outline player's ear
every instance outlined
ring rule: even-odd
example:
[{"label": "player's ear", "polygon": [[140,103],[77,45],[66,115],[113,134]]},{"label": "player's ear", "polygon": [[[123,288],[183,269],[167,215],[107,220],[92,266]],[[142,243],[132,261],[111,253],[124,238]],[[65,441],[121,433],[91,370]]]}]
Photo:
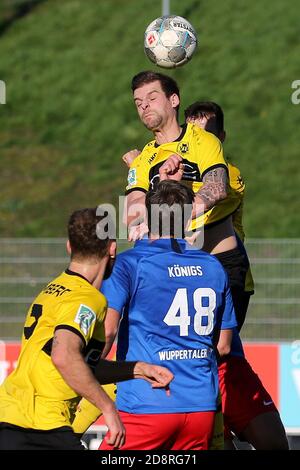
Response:
[{"label": "player's ear", "polygon": [[69,240],[67,240],[66,244],[66,248],[68,255],[71,255],[72,249],[71,250],[71,245]]},{"label": "player's ear", "polygon": [[173,108],[177,108],[175,107],[179,106],[180,103],[179,96],[175,93],[171,95],[170,100],[171,103]]},{"label": "player's ear", "polygon": [[117,247],[116,241],[111,241],[110,245],[109,246],[109,254],[110,258],[114,258],[116,257],[116,253]]}]

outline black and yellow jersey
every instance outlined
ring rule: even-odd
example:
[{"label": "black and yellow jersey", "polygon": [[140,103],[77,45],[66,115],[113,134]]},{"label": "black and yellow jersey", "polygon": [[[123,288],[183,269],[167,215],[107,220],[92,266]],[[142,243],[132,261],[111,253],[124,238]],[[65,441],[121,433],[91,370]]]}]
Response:
[{"label": "black and yellow jersey", "polygon": [[83,277],[76,273],[67,270],[47,285],[43,291],[36,297],[29,310],[26,318],[20,354],[16,368],[6,379],[0,388],[0,421],[26,428],[45,430],[71,425],[77,404],[80,398],[75,391],[68,386],[52,362],[51,357],[52,342],[55,330],[60,329],[67,329],[78,335],[82,340],[85,347],[84,354],[90,366],[95,365],[99,359],[105,342],[105,336],[103,323],[106,312],[106,298]]},{"label": "black and yellow jersey", "polygon": [[[184,172],[181,182],[189,186],[196,193],[200,190],[203,185],[203,178],[206,173],[218,167],[225,167],[228,173],[228,165],[224,159],[222,147],[221,143],[213,134],[206,131],[193,124],[185,124],[182,128],[182,133],[176,141],[159,145],[153,140],[146,145],[139,156],[134,160],[129,170],[128,177],[128,184],[126,188],[126,195],[132,191],[137,190],[146,192],[150,189],[154,189],[159,181],[159,170],[161,166],[168,157],[175,153],[182,157],[184,166]],[[229,186],[227,199],[220,201],[217,205],[192,221],[190,229],[196,230],[208,225],[220,222],[233,214],[240,205],[242,197],[239,190],[235,190],[233,187]]]},{"label": "black and yellow jersey", "polygon": [[239,204],[236,209],[232,214],[232,218],[234,229],[242,241],[244,241],[245,235],[242,221],[243,219],[243,201],[245,189],[245,184],[239,169],[234,165],[230,162],[228,163],[229,175],[229,182],[230,186],[234,192],[236,197],[239,201]]},{"label": "black and yellow jersey", "polygon": [[226,199],[219,201],[218,204],[208,211],[202,216],[202,222],[207,228],[216,224],[224,220],[230,216],[232,216],[234,228],[237,233],[244,238],[244,232],[242,224],[242,219],[243,201],[245,186],[244,182],[239,169],[231,163],[228,162],[228,172],[229,182]]},{"label": "black and yellow jersey", "polygon": [[[229,179],[230,185],[236,194],[236,198],[240,197],[240,203],[236,209],[232,214],[232,220],[234,229],[241,241],[244,243],[245,235],[243,224],[243,201],[245,189],[245,184],[240,172],[239,168],[232,164],[233,163],[228,163],[229,175]],[[254,282],[252,274],[250,267],[249,267],[246,274],[245,285],[245,291],[254,294]]]},{"label": "black and yellow jersey", "polygon": [[135,190],[140,190],[146,192],[150,189],[154,189],[159,181],[159,170],[161,166],[168,157],[175,153],[182,157],[184,165],[184,173],[182,178],[182,182],[188,184],[196,194],[203,184],[202,180],[205,173],[216,167],[222,166],[227,169],[227,165],[224,159],[223,154],[222,146],[219,140],[212,134],[192,124],[185,124],[182,128],[181,134],[177,140],[159,145],[154,140],[148,143],[131,165],[128,176],[128,184],[126,188],[126,195]]}]

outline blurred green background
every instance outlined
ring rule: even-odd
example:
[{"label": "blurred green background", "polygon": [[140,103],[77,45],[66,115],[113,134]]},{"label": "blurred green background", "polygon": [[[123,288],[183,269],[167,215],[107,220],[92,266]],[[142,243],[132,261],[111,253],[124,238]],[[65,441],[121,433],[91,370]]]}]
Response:
[{"label": "blurred green background", "polygon": [[[2,237],[20,236],[25,237],[64,236],[67,217],[75,208],[109,202],[116,204],[125,187],[126,170],[120,161],[121,155],[131,148],[140,147],[153,137],[139,122],[132,100],[129,82],[135,73],[147,69],[162,71],[149,62],[143,52],[143,34],[146,27],[153,19],[161,15],[161,0],[44,0],[38,1],[0,0],[0,79],[6,82],[7,104],[0,106],[0,233]],[[292,82],[300,77],[299,59],[300,55],[298,1],[264,0],[171,0],[171,13],[186,17],[195,27],[199,38],[199,48],[191,62],[177,70],[169,72],[179,83],[182,97],[181,118],[185,107],[197,99],[214,100],[221,104],[225,112],[225,121],[228,139],[225,145],[226,152],[241,169],[247,184],[245,224],[247,237],[299,237],[299,143],[300,107],[291,103]]]}]

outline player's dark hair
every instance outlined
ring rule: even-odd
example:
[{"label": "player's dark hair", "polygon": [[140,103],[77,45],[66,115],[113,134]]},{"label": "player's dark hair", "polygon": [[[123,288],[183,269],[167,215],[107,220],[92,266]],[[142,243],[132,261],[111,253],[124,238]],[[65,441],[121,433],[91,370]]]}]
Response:
[{"label": "player's dark hair", "polygon": [[210,117],[214,117],[215,119],[216,129],[219,136],[224,130],[224,114],[222,109],[217,103],[208,101],[206,102],[196,101],[184,110],[185,119],[189,118]]},{"label": "player's dark hair", "polygon": [[[144,85],[151,83],[155,81],[159,81],[164,92],[167,98],[175,94],[180,98],[180,93],[178,85],[174,79],[166,75],[157,72],[149,71],[142,71],[134,76],[132,80],[131,85],[132,92]],[[176,110],[178,113],[179,106],[177,106]]]},{"label": "player's dark hair", "polygon": [[194,192],[188,187],[174,180],[161,181],[154,190],[150,190],[146,195],[147,220],[150,233],[161,236],[166,236],[179,238],[183,238],[186,230],[187,223],[191,216],[193,202],[194,200]]},{"label": "player's dark hair", "polygon": [[[68,236],[71,247],[71,258],[75,258],[95,257],[101,259],[106,255],[109,242],[115,238],[109,236],[112,226],[114,226],[112,220],[107,213],[104,215],[97,215],[97,208],[85,208],[83,209],[77,210],[72,213],[69,219],[68,226]],[[109,226],[106,237],[102,236],[99,236],[99,227],[98,225],[101,221],[105,226]]]}]

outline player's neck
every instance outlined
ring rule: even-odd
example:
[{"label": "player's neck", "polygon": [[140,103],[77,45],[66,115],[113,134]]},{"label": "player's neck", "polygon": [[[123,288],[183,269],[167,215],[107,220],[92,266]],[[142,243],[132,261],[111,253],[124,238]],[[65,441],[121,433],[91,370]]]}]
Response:
[{"label": "player's neck", "polygon": [[166,124],[168,125],[163,126],[163,127],[154,131],[155,140],[158,145],[160,145],[165,143],[172,142],[179,138],[180,135],[182,131],[182,129],[177,121],[178,120],[173,120],[170,122]]},{"label": "player's neck", "polygon": [[96,261],[90,260],[82,262],[75,261],[73,260],[70,262],[69,269],[70,270],[81,275],[96,288],[99,289],[101,285],[105,270],[106,266],[105,258],[100,260],[101,261]]},{"label": "player's neck", "polygon": [[150,233],[149,235],[149,239],[155,241],[153,240],[164,239],[170,239],[175,237],[169,236],[171,235],[161,236],[157,234],[154,234]]}]

